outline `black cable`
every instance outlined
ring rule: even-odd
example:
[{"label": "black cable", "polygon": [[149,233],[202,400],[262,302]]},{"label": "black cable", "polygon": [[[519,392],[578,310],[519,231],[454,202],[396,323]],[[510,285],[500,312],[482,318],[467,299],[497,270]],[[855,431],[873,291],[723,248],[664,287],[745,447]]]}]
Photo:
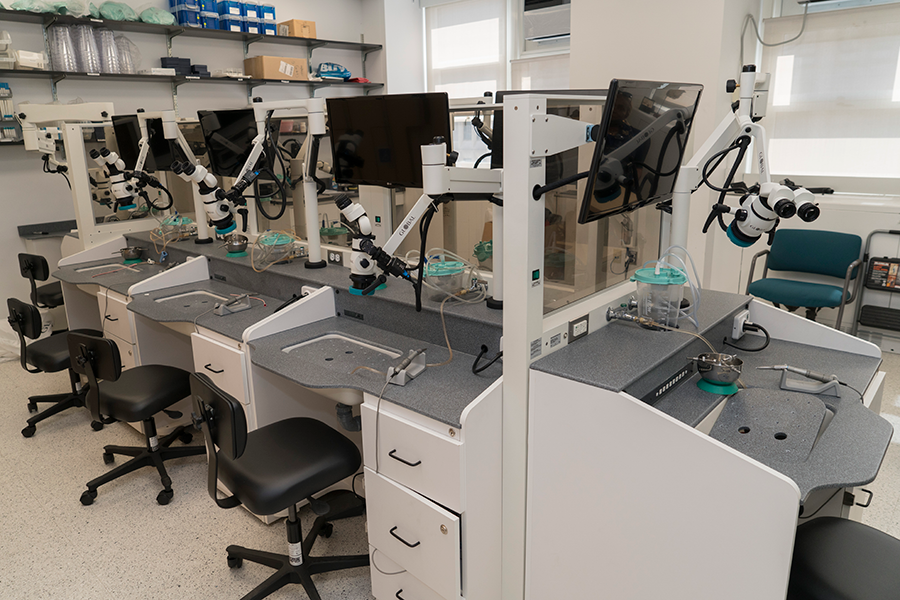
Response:
[{"label": "black cable", "polygon": [[[272,178],[279,188],[281,195],[281,207],[277,215],[273,217],[268,214],[259,195],[258,181],[254,181],[254,196],[258,208],[264,217],[270,221],[274,221],[282,217],[286,211],[287,203],[287,199],[283,184],[268,165],[268,158],[265,152],[262,157],[266,159],[265,165],[260,171],[270,174]],[[264,148],[272,151],[277,158],[282,168],[284,177],[287,177],[287,170],[284,164],[283,159],[275,143],[271,140],[270,133],[270,122],[274,111],[268,111],[264,127],[265,129],[265,135],[263,144]]]},{"label": "black cable", "polygon": [[815,510],[812,514],[806,515],[801,513],[800,517],[806,519],[811,518],[821,511],[822,508],[828,504],[831,500],[839,492],[844,488],[838,488],[834,493]]},{"label": "black cable", "polygon": [[489,360],[486,364],[479,366],[479,363],[489,349],[486,345],[482,345],[479,353],[476,357],[474,363],[473,361],[472,370],[473,374],[479,374],[491,366],[502,357],[503,351],[498,352],[493,358]]},{"label": "black cable", "polygon": [[860,397],[860,402],[864,402],[863,394],[858,391],[858,390],[846,383],[841,381],[838,381],[839,385],[845,386],[846,387],[853,391]]},{"label": "black cable", "polygon": [[70,181],[68,177],[65,173],[57,171],[57,173],[58,173],[63,176],[66,181],[68,186],[71,191],[72,187],[72,186]]},{"label": "black cable", "polygon": [[433,202],[429,206],[419,224],[420,242],[420,251],[416,284],[415,289],[416,311],[420,313],[422,309],[421,298],[424,275],[424,270],[426,261],[427,237],[432,219],[437,210]]},{"label": "black cable", "polygon": [[168,203],[163,207],[158,206],[150,199],[148,195],[144,192],[144,198],[150,209],[160,211],[164,211],[169,209],[174,205],[174,200],[172,195],[167,188],[160,184],[154,187],[160,189],[167,195],[168,199]]},{"label": "black cable", "polygon": [[765,349],[769,346],[771,339],[769,333],[763,326],[753,323],[745,322],[743,326],[743,331],[761,331],[765,336],[765,342],[760,348],[746,348],[729,343],[725,337],[723,344],[741,351],[750,352],[759,352]]},{"label": "black cable", "polygon": [[[744,153],[751,139],[746,136],[740,136],[733,144],[711,156],[709,160],[705,163],[701,173],[703,183],[713,190],[720,193],[728,193],[736,190],[727,188],[720,188],[711,183],[708,178],[711,174],[721,163],[725,159],[729,153],[737,149],[744,148]],[[743,156],[742,152],[734,164],[739,165]],[[716,164],[711,168],[708,166],[716,159]],[[730,185],[727,181],[725,185]]]},{"label": "black cable", "polygon": [[487,152],[478,158],[475,163],[473,168],[477,169],[481,162],[486,158],[491,157],[492,153],[493,152]]},{"label": "black cable", "polygon": [[586,171],[559,180],[553,183],[535,187],[532,193],[535,200],[539,199],[543,195],[549,192],[571,184],[588,177],[590,171]]}]

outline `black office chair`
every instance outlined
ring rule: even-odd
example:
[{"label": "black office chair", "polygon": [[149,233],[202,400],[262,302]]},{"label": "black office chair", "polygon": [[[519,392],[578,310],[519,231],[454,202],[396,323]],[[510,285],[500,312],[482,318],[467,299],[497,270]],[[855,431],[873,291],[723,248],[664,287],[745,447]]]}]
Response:
[{"label": "black office chair", "polygon": [[165,469],[164,460],[205,454],[204,446],[169,447],[177,438],[187,445],[193,437],[180,425],[165,437],[158,438],[154,414],[165,412],[174,418],[180,417],[181,413],[165,410],[190,394],[189,372],[175,367],[160,365],[137,366],[122,372],[118,348],[114,342],[105,338],[71,332],[67,335],[73,370],[86,376],[90,386],[87,398],[87,405],[94,419],[107,423],[115,421],[142,422],[147,448],[110,445],[104,447],[103,458],[106,465],[114,462],[116,454],[134,457],[125,463],[90,481],[80,499],[83,506],[92,504],[97,495],[98,487],[142,467],[156,467],[164,488],[157,496],[157,502],[162,505],[168,504],[173,496],[172,483]]},{"label": "black office chair", "polygon": [[[220,508],[231,508],[243,504],[255,514],[270,515],[288,508],[287,531],[290,557],[231,545],[226,548],[228,567],[239,568],[244,559],[276,569],[275,573],[245,596],[243,600],[262,599],[289,583],[301,583],[311,600],[322,600],[310,576],[320,573],[369,565],[369,555],[326,557],[310,557],[309,553],[318,535],[331,536],[332,521],[364,514],[365,501],[350,491],[335,491],[315,500],[312,495],[358,472],[361,462],[359,451],[353,442],[325,424],[311,418],[293,418],[277,422],[248,433],[243,409],[240,402],[218,388],[203,374],[193,374],[190,381],[195,421],[204,433],[209,461],[208,492]],[[307,498],[317,517],[306,537],[302,537],[295,503]],[[220,500],[217,494],[217,479],[221,481],[233,495]]]},{"label": "black office chair", "polygon": [[796,534],[787,600],[896,600],[900,595],[900,540],[871,527],[851,520],[833,517],[821,517],[809,521],[799,526]]},{"label": "black office chair", "polygon": [[[67,393],[35,396],[29,397],[27,405],[29,412],[37,412],[39,403],[53,403],[50,407],[28,419],[27,425],[21,432],[24,437],[29,438],[35,434],[37,423],[69,408],[85,406],[86,388],[81,387],[81,381],[78,375],[71,367],[69,351],[65,334],[52,335],[43,339],[38,339],[42,332],[42,320],[38,308],[10,297],[7,301],[9,315],[8,322],[19,338],[20,346],[20,361],[22,368],[31,373],[54,373],[69,369],[71,392]],[[102,429],[103,425],[100,421],[94,421],[91,426],[96,430]],[[100,332],[92,330],[78,330],[89,335],[100,335]],[[30,344],[25,343],[27,338],[35,341]]]},{"label": "black office chair", "polygon": [[31,291],[30,297],[32,304],[39,308],[54,308],[64,303],[61,282],[58,281],[38,287],[36,285],[36,281],[46,281],[50,275],[49,266],[44,256],[21,253],[18,258],[21,274],[30,281]]}]

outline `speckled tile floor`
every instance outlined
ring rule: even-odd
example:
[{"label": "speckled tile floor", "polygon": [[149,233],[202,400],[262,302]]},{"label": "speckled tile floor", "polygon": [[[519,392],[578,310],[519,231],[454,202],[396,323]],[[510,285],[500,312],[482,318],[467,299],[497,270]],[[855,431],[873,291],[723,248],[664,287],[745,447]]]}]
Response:
[{"label": "speckled tile floor", "polygon": [[[143,437],[128,425],[116,423],[99,432],[91,431],[88,411],[73,408],[38,424],[36,435],[26,440],[20,433],[27,417],[26,396],[64,392],[69,388],[67,374],[28,374],[15,362],[0,363],[0,388],[5,396],[0,405],[0,545],[0,599],[100,600],[186,598],[194,600],[237,600],[269,576],[271,569],[245,562],[241,569],[230,570],[226,564],[225,546],[232,544],[279,553],[287,552],[283,520],[267,526],[242,508],[220,510],[206,494],[206,459],[195,457],[166,462],[176,495],[168,506],[159,506],[155,499],[161,487],[155,470],[143,469],[101,487],[95,503],[87,508],[78,501],[87,481],[109,469],[101,459],[104,444],[143,445]],[[314,577],[322,599],[371,600],[369,568],[358,568]],[[364,516],[337,522],[331,538],[318,540],[312,554],[354,554],[367,552]],[[308,598],[300,586],[288,586],[269,597],[273,599]],[[312,512],[301,509],[304,532],[310,527]]]}]

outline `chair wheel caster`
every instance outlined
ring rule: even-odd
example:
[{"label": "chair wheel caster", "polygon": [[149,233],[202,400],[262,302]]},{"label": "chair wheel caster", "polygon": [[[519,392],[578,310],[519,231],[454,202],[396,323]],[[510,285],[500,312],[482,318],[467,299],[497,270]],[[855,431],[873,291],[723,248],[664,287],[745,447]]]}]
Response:
[{"label": "chair wheel caster", "polygon": [[29,413],[36,413],[38,410],[37,404],[33,402],[29,402],[28,401],[27,406]]},{"label": "chair wheel caster", "polygon": [[320,537],[329,538],[332,536],[334,527],[333,523],[325,523],[319,531],[318,534]]},{"label": "chair wheel caster", "polygon": [[105,464],[111,464],[115,462],[115,458],[114,454],[108,452],[104,452],[103,455],[103,460]]},{"label": "chair wheel caster", "polygon": [[172,499],[174,495],[173,490],[163,490],[157,495],[157,500],[158,504],[163,505],[167,505]]},{"label": "chair wheel caster", "polygon": [[36,426],[32,425],[29,425],[24,428],[23,428],[21,432],[24,437],[29,438],[33,436],[35,434],[36,430]]},{"label": "chair wheel caster", "polygon": [[99,431],[103,429],[105,425],[101,422],[97,421],[92,421],[91,424],[91,428],[95,431]]},{"label": "chair wheel caster", "polygon": [[227,561],[228,567],[231,569],[240,568],[243,563],[243,558],[239,557],[228,556]]},{"label": "chair wheel caster", "polygon": [[80,498],[80,502],[85,506],[88,506],[92,504],[94,500],[97,496],[97,490],[87,490],[83,492]]},{"label": "chair wheel caster", "polygon": [[183,432],[178,436],[178,440],[182,443],[186,445],[190,443],[193,439],[193,435],[189,432]]}]

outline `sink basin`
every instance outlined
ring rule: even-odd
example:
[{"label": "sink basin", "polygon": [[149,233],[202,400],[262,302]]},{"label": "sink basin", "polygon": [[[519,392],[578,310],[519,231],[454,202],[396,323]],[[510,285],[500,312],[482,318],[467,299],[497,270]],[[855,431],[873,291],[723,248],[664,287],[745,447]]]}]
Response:
[{"label": "sink basin", "polygon": [[81,273],[93,271],[101,272],[111,270],[124,270],[126,269],[135,272],[139,272],[139,270],[122,264],[123,263],[111,263],[74,269],[77,273]]},{"label": "sink basin", "polygon": [[[320,364],[322,369],[348,374],[361,366],[367,367],[383,373],[403,355],[399,351],[370,342],[353,338],[342,334],[327,334],[310,340],[283,348],[283,353],[302,352],[307,353],[314,363]],[[316,388],[315,392],[337,402],[353,406],[363,403],[363,392],[346,388]]]},{"label": "sink basin", "polygon": [[215,303],[226,301],[230,299],[224,296],[205,291],[199,290],[197,291],[190,291],[154,299],[156,303],[172,302],[181,304],[185,308],[202,308],[205,306],[211,309]]}]

